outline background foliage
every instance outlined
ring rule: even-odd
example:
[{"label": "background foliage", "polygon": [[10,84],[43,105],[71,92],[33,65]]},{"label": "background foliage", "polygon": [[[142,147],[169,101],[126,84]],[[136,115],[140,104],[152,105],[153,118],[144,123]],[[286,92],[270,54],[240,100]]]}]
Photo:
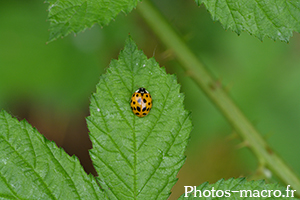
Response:
[{"label": "background foliage", "polygon": [[[79,34],[75,37],[69,36],[64,39],[45,45],[49,35],[46,9],[48,5],[36,0],[24,1],[0,1],[0,106],[21,119],[25,118],[49,139],[64,147],[68,153],[78,155],[87,171],[95,173],[89,161],[87,150],[91,145],[88,136],[84,117],[88,115],[89,99],[91,93],[95,91],[95,86],[111,59],[116,58],[128,35],[119,33],[130,33],[139,47],[149,57],[154,56],[161,66],[166,66],[168,73],[176,73],[186,97],[185,102],[186,108],[191,111],[194,128],[186,154],[188,158],[179,175],[179,180],[174,189],[173,197],[182,195],[184,183],[198,185],[206,181],[214,182],[221,178],[244,175],[253,175],[256,169],[256,160],[246,148],[238,149],[239,141],[229,139],[232,130],[219,113],[183,71],[148,28],[135,9],[126,16],[120,13],[115,20],[102,29],[98,26]],[[298,90],[300,72],[299,43],[300,38],[298,34],[290,39],[290,44],[275,42],[267,38],[263,42],[243,32],[239,38],[232,31],[225,31],[219,23],[212,23],[210,15],[202,5],[199,9],[194,1],[162,1],[154,0],[155,3],[169,20],[182,34],[187,43],[216,76],[226,85],[233,98],[244,112],[254,123],[260,132],[264,134],[272,148],[279,153],[296,172],[300,173],[300,161],[294,157],[300,151],[299,140],[300,97]]]}]

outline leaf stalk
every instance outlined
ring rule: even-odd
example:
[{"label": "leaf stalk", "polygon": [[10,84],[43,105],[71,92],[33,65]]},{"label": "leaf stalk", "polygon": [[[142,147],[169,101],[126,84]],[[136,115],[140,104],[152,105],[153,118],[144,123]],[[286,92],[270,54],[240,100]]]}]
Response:
[{"label": "leaf stalk", "polygon": [[148,24],[160,40],[164,43],[167,48],[171,49],[186,72],[189,72],[190,76],[220,111],[233,128],[242,138],[245,141],[249,144],[249,148],[253,151],[257,158],[262,162],[287,185],[291,185],[295,189],[298,196],[300,196],[300,182],[297,176],[287,165],[268,145],[263,138],[225,91],[221,85],[218,87],[212,87],[216,84],[216,80],[213,77],[181,38],[179,35],[170,24],[162,15],[158,9],[148,0],[144,0],[138,5],[137,9],[140,14]]}]

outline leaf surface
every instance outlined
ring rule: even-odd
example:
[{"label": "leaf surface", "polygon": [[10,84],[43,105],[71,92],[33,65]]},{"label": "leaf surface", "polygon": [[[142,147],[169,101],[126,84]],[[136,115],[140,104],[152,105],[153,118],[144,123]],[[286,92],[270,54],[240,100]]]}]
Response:
[{"label": "leaf surface", "polygon": [[[188,111],[184,110],[183,102],[184,96],[180,92],[180,87],[174,75],[167,74],[164,69],[159,67],[158,63],[152,58],[148,59],[137,47],[132,39],[128,39],[124,49],[120,54],[118,60],[112,60],[106,74],[102,75],[96,89],[96,93],[91,96],[90,115],[87,119],[87,122],[93,147],[90,152],[94,165],[99,175],[98,179],[110,199],[167,199],[170,193],[172,187],[176,181],[176,175],[183,164],[185,159],[184,152],[192,126]],[[130,105],[130,101],[132,94],[140,87],[145,87],[151,95],[153,100],[153,105],[152,109],[148,115],[142,118],[135,116],[132,111]]]},{"label": "leaf surface", "polygon": [[64,37],[73,32],[75,34],[93,26],[96,22],[101,26],[107,25],[110,21],[116,17],[118,13],[123,12],[127,14],[136,6],[139,0],[47,0],[46,2],[50,4],[48,10],[49,12],[48,19],[50,22],[50,33],[49,42],[60,37]]},{"label": "leaf surface", "polygon": [[63,149],[57,147],[54,142],[50,142],[35,129],[33,128],[25,121],[20,122],[4,111],[0,111],[0,199],[26,199],[30,200],[41,199],[58,199],[62,200],[71,199],[84,199],[88,200],[95,199],[106,199],[104,194],[96,182],[95,178],[91,175],[87,175],[80,164],[78,159],[74,156],[70,157]]},{"label": "leaf surface", "polygon": [[211,14],[214,21],[219,20],[225,29],[231,29],[239,35],[241,32],[246,31],[257,37],[262,41],[265,36],[269,37],[274,40],[279,40],[288,42],[290,37],[293,35],[293,31],[300,32],[300,0],[196,0],[196,2],[199,6],[203,3],[207,9]]}]

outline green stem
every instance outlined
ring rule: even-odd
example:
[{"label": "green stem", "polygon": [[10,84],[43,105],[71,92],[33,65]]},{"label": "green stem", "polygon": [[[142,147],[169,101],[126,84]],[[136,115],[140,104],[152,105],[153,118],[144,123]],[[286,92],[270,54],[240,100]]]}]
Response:
[{"label": "green stem", "polygon": [[271,148],[267,144],[258,132],[231,99],[227,94],[219,83],[213,79],[204,66],[182,40],[176,32],[158,10],[152,4],[149,0],[143,0],[138,6],[137,10],[144,19],[164,44],[173,51],[182,66],[190,76],[205,93],[226,118],[234,129],[238,132],[245,142],[258,158],[275,174],[286,184],[291,186],[297,190],[297,194],[300,195],[300,183],[299,179],[295,174]]}]

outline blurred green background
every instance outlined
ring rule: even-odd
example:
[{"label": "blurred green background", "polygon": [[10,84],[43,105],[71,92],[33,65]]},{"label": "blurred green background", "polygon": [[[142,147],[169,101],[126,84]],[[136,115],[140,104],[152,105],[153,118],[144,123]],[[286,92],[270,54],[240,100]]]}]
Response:
[{"label": "blurred green background", "polygon": [[[194,126],[186,153],[188,159],[178,175],[179,180],[173,189],[172,199],[177,198],[184,190],[183,185],[198,185],[206,181],[214,182],[221,178],[255,175],[257,167],[256,159],[248,148],[239,148],[240,140],[231,138],[233,131],[223,117],[214,107],[202,92],[181,68],[179,64],[153,33],[137,12],[138,8],[126,16],[122,13],[108,26],[102,28],[97,25],[75,37],[72,35],[45,45],[48,38],[47,5],[38,0],[0,1],[0,107],[19,119],[26,119],[49,139],[53,140],[70,154],[76,154],[87,172],[95,173],[86,149],[92,148],[84,118],[89,115],[89,99],[101,75],[108,66],[111,59],[116,59],[129,34],[148,57],[154,56],[161,66],[165,66],[168,73],[177,74],[178,80],[186,97],[185,102],[186,109],[192,111],[192,118]],[[298,158],[300,150],[300,44],[300,35],[295,33],[289,44],[273,41],[266,37],[264,43],[246,33],[239,36],[232,32],[224,30],[219,22],[213,23],[209,14],[203,6],[199,8],[193,0],[167,0],[163,1],[155,0],[155,4],[180,33],[189,46],[194,51],[215,77],[223,83],[236,103],[266,139],[270,145],[291,167],[299,176],[300,162]]]}]

